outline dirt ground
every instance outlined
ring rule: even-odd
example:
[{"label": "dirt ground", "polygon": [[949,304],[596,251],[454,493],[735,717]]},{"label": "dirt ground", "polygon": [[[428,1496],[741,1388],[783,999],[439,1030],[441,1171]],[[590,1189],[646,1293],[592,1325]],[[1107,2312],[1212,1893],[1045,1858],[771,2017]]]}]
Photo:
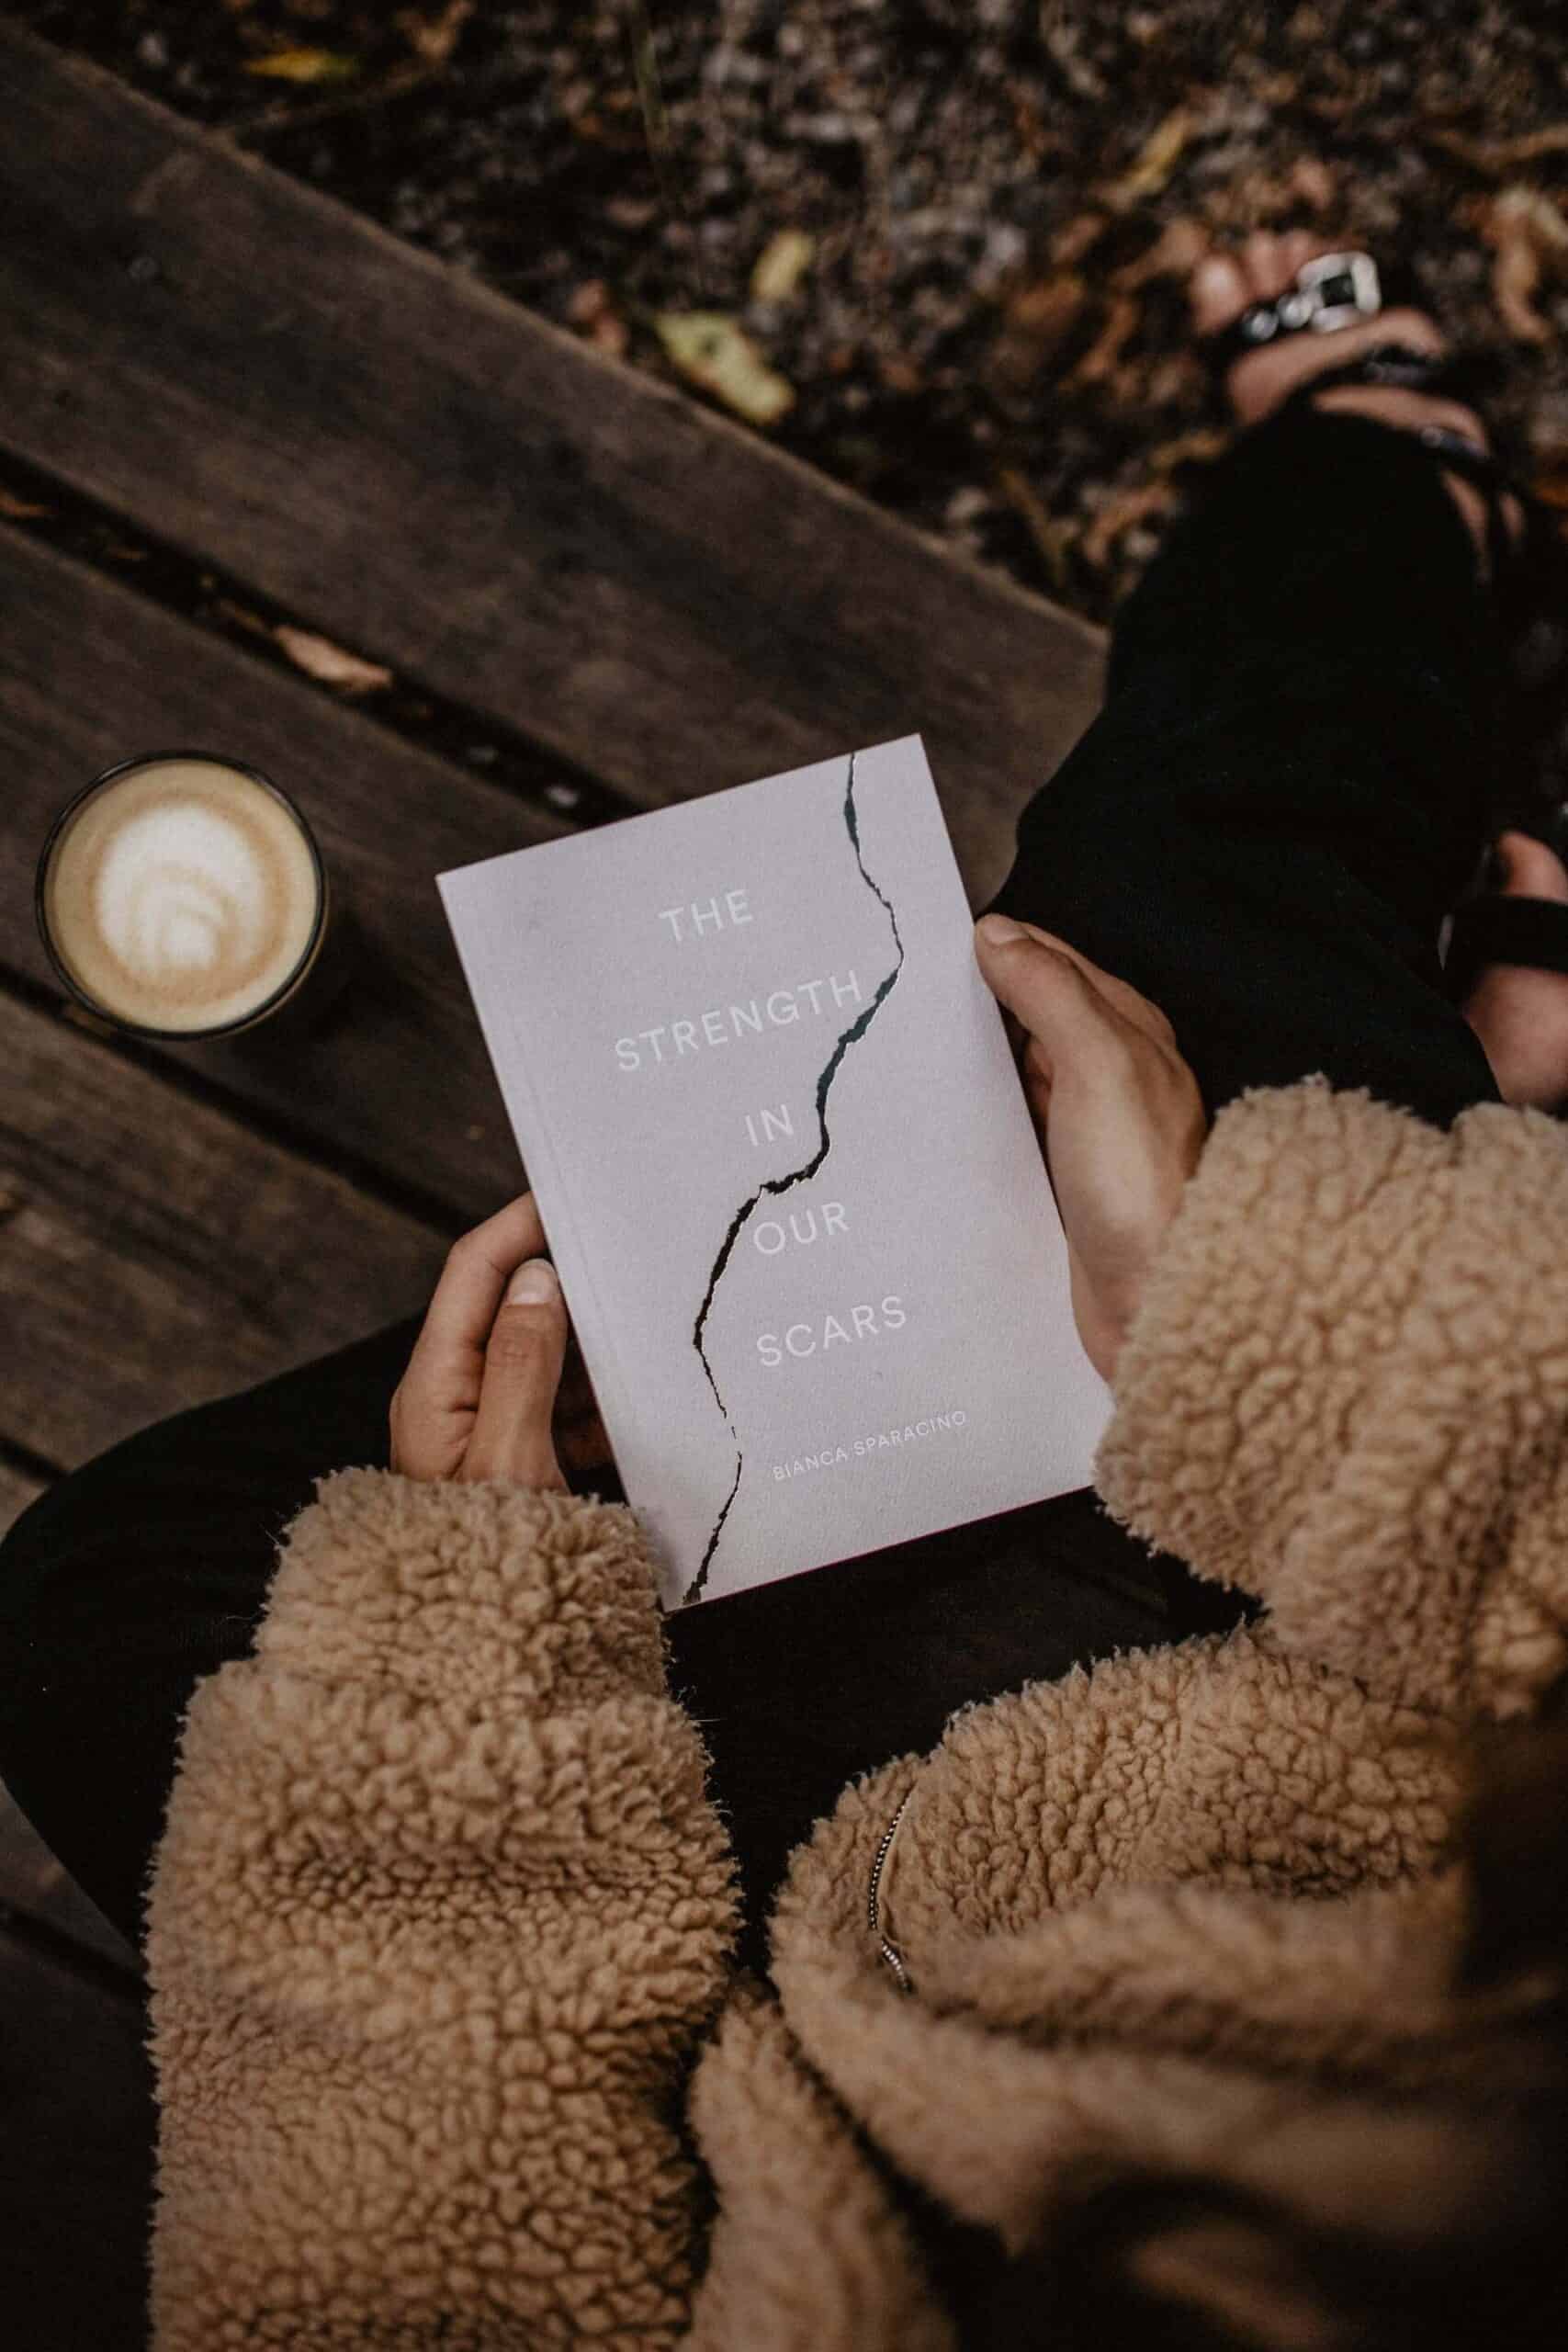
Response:
[{"label": "dirt ground", "polygon": [[1488,409],[1504,451],[1539,492],[1568,509],[1568,96],[1555,10],[1499,0],[1305,0],[1292,10],[1223,0],[1168,0],[1156,8],[1075,0],[441,0],[399,9],[312,0],[14,0],[10,14],[617,356],[688,389],[951,544],[1102,622],[1138,576],[1180,497],[1185,464],[1223,446],[1228,418],[1187,347],[1185,277],[1198,252],[1258,226],[1304,225],[1413,266],[1450,338],[1506,355],[1508,382]]}]

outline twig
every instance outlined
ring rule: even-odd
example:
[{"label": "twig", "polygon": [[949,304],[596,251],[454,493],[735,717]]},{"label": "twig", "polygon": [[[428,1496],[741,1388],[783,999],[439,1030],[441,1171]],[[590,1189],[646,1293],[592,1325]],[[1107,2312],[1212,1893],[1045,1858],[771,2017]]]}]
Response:
[{"label": "twig", "polygon": [[681,190],[674,193],[668,166],[669,128],[659,76],[653,28],[645,0],[627,0],[628,31],[634,75],[648,149],[661,204],[667,218],[678,213],[690,232],[699,289],[705,304],[712,300],[703,243]]},{"label": "twig", "polygon": [[1055,588],[1061,594],[1067,587],[1067,564],[1062,529],[1049,514],[1028,479],[1018,467],[1007,462],[998,464],[994,476],[1000,490],[1025,524],[1035,545],[1045,562]]},{"label": "twig", "polygon": [[230,124],[212,126],[213,135],[234,141],[276,128],[312,122],[384,102],[437,78],[443,68],[423,62],[398,69],[378,84],[356,86],[299,107],[285,102],[264,108],[254,115]]}]

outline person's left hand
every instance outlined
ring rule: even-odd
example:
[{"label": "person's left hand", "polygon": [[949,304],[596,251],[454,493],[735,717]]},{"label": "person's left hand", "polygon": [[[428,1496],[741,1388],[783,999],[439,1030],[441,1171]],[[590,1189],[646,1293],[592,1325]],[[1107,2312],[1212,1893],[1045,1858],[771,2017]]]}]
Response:
[{"label": "person's left hand", "polygon": [[453,1243],[407,1369],[390,1402],[391,1469],[418,1479],[506,1479],[533,1487],[568,1489],[555,1446],[552,1423],[569,1335],[569,1319],[556,1272],[542,1255],[545,1236],[532,1193],[527,1192]]}]

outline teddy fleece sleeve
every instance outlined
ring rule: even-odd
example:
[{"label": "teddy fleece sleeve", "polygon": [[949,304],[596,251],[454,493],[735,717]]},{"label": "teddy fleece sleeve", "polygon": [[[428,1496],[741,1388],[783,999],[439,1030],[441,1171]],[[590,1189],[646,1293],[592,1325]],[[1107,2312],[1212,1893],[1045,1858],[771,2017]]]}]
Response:
[{"label": "teddy fleece sleeve", "polygon": [[1527,1708],[1568,1658],[1568,1128],[1542,1113],[1487,1102],[1471,1107],[1446,1132],[1360,1090],[1334,1090],[1321,1074],[1287,1088],[1253,1089],[1221,1109],[1166,1238],[1115,1371],[1113,1413],[1096,1454],[1096,1486],[1114,1518],[1145,1541],[1269,1601],[1272,1637],[1420,1708],[1504,1715]]},{"label": "teddy fleece sleeve", "polygon": [[189,1706],[147,1905],[151,2039],[160,2111],[151,2301],[154,2352],[244,2345],[665,2346],[678,2342],[691,2290],[695,2177],[677,2121],[685,2067],[723,1993],[736,1910],[732,1866],[695,1725],[668,1697],[653,1567],[628,1507],[493,1481],[427,1483],[374,1468],[332,1472],[288,1529],[254,1653],[199,1682]]}]

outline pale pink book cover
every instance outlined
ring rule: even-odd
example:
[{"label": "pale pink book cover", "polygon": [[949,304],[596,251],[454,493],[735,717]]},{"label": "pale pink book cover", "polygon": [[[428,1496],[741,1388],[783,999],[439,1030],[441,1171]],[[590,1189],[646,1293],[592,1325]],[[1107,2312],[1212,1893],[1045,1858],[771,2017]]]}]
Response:
[{"label": "pale pink book cover", "polygon": [[1089,1485],[1111,1397],[1082,1350],[1071,1310],[1065,1238],[999,1010],[974,959],[973,921],[920,737],[911,735],[440,875],[437,884],[626,1491],[659,1559],[664,1606],[707,1600]]}]

